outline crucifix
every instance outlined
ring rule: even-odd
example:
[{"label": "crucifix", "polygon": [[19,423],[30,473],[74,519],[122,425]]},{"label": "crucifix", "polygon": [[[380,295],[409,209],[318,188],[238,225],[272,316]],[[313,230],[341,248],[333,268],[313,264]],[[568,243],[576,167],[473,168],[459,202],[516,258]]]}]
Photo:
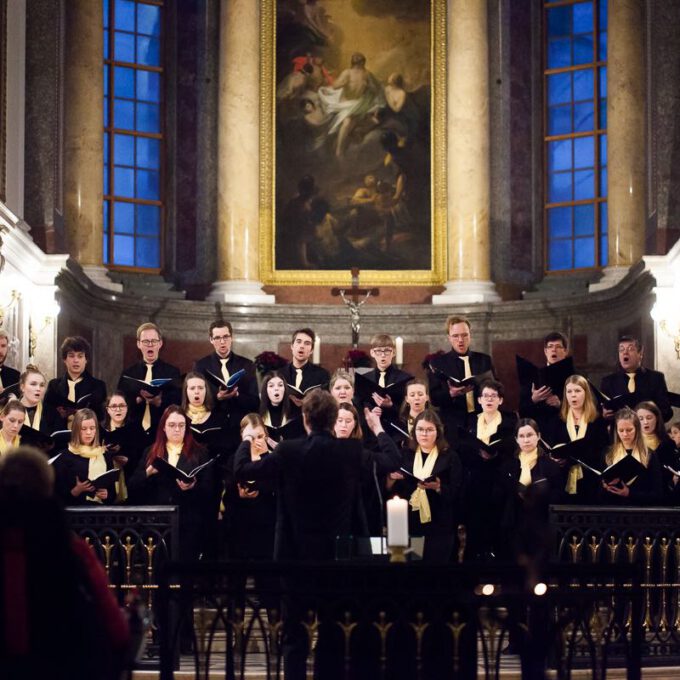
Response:
[{"label": "crucifix", "polygon": [[[351,269],[352,283],[352,287],[349,289],[332,288],[331,295],[335,297],[341,297],[343,301],[350,311],[351,318],[352,344],[353,349],[357,349],[359,343],[360,321],[360,309],[372,294],[376,298],[379,294],[379,288],[359,288],[359,268],[355,267]],[[360,296],[364,298],[359,300]]]}]

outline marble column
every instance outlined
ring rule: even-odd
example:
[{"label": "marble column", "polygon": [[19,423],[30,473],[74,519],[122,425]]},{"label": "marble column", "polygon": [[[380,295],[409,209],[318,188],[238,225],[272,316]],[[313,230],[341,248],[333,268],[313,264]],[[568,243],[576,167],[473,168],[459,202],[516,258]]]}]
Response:
[{"label": "marble column", "polygon": [[217,271],[218,280],[213,285],[209,299],[242,304],[273,303],[275,297],[264,294],[259,279],[259,51],[260,30],[259,3],[255,0],[222,0],[220,8],[218,122],[218,177],[217,222],[218,238]]},{"label": "marble column", "polygon": [[64,217],[70,255],[96,284],[108,288],[121,289],[108,279],[107,270],[102,266],[103,226],[103,64],[102,0],[69,0],[65,5],[64,86],[64,146],[63,193]]},{"label": "marble column", "polygon": [[433,297],[433,304],[465,304],[500,300],[490,277],[490,254],[489,231],[490,207],[490,162],[489,157],[490,137],[488,71],[487,3],[480,0],[449,0],[447,18],[447,74],[447,127],[448,261],[446,289],[443,294]]},{"label": "marble column", "polygon": [[644,4],[636,0],[609,0],[608,6],[607,73],[608,195],[608,263],[601,281],[591,286],[591,290],[597,290],[615,285],[644,254],[645,234],[645,141],[644,123],[645,109],[644,22]]}]

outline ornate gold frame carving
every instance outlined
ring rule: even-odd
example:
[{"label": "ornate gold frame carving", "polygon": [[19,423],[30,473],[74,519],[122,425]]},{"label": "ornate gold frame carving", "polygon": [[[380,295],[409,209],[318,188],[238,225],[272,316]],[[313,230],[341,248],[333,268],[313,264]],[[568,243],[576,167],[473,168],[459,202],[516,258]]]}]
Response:
[{"label": "ornate gold frame carving", "polygon": [[[368,285],[436,285],[446,281],[447,221],[446,182],[446,0],[430,0],[431,12],[431,156],[431,265],[429,270],[362,270],[361,283]],[[260,262],[260,281],[270,285],[342,285],[348,283],[351,276],[349,270],[276,270],[274,257],[275,137],[275,22],[276,0],[261,0],[260,69],[260,201],[259,210]]]}]

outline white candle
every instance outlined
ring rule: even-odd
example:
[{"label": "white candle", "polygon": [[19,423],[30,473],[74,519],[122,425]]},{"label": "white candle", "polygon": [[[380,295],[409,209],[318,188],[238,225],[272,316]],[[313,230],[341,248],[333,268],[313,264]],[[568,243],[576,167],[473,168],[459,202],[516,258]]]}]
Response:
[{"label": "white candle", "polygon": [[403,364],[403,338],[399,336],[395,339],[396,349],[396,363],[399,365]]},{"label": "white candle", "polygon": [[408,547],[409,542],[408,527],[408,502],[404,499],[395,496],[395,497],[387,501],[387,542],[388,546],[401,547]]},{"label": "white candle", "polygon": [[312,358],[313,363],[318,364],[320,363],[321,341],[320,337],[317,333],[315,343],[313,351],[313,360]]}]

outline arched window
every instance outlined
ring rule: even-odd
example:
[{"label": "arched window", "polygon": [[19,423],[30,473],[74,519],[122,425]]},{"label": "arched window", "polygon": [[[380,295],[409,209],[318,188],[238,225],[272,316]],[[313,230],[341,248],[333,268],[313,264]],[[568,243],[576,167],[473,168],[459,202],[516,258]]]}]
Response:
[{"label": "arched window", "polygon": [[104,0],[103,24],[104,36],[104,246],[104,263],[115,268],[130,268],[159,271],[162,265],[162,240],[164,217],[163,190],[164,161],[163,86],[163,0]]},{"label": "arched window", "polygon": [[596,268],[607,265],[607,143],[606,126],[607,68],[607,0],[557,0],[544,2],[544,181],[545,269],[551,271]]}]

